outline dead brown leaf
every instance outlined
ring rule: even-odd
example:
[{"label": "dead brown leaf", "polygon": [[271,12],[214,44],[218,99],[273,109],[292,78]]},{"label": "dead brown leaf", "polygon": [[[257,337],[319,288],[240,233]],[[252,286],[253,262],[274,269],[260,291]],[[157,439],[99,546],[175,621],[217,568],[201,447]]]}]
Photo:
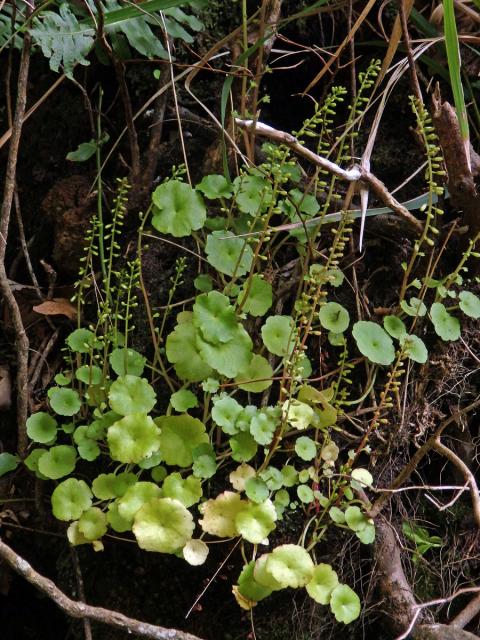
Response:
[{"label": "dead brown leaf", "polygon": [[33,307],[33,311],[40,314],[49,316],[52,315],[63,315],[74,321],[77,316],[77,310],[67,298],[54,298]]}]

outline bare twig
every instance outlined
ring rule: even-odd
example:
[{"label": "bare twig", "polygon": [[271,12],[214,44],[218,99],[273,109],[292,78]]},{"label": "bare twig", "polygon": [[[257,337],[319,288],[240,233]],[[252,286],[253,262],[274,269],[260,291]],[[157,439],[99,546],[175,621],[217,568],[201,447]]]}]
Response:
[{"label": "bare twig", "polygon": [[470,623],[473,618],[477,616],[480,612],[480,593],[473,598],[465,608],[460,611],[457,615],[450,623],[451,626],[457,627],[463,629],[466,625]]},{"label": "bare twig", "polygon": [[157,640],[200,640],[198,637],[182,631],[166,628],[142,622],[128,617],[118,612],[98,607],[91,606],[82,602],[74,601],[67,596],[50,580],[46,578],[33,569],[29,563],[0,539],[0,558],[8,564],[12,569],[49,598],[68,615],[74,618],[92,620],[118,628],[129,633],[134,633],[141,637]]},{"label": "bare twig", "polygon": [[373,518],[379,515],[383,508],[389,501],[392,495],[394,495],[393,491],[401,487],[417,467],[426,454],[432,449],[434,444],[448,426],[459,419],[460,416],[471,412],[480,407],[480,400],[477,400],[460,411],[455,413],[447,419],[443,421],[432,436],[419,448],[389,487],[389,492],[383,494],[375,501],[372,507],[369,511],[369,515]]},{"label": "bare twig", "polygon": [[17,368],[17,401],[18,451],[21,456],[25,456],[28,442],[26,430],[26,422],[28,411],[28,355],[29,341],[23,323],[20,309],[11,289],[6,270],[5,261],[7,241],[16,182],[16,174],[19,146],[25,113],[28,77],[30,60],[31,37],[27,29],[24,38],[17,84],[17,96],[15,113],[11,130],[11,135],[5,177],[5,184],[0,214],[0,289],[10,313],[16,336]]},{"label": "bare twig", "polygon": [[[80,562],[78,556],[77,550],[74,546],[70,546],[70,553],[77,583],[78,595],[80,601],[85,602],[85,594],[83,578],[81,570]],[[87,617],[83,619],[84,636],[85,640],[93,640],[93,639],[90,621]]]},{"label": "bare twig", "polygon": [[470,587],[468,588],[463,588],[458,590],[448,597],[436,599],[420,604],[414,605],[415,612],[412,620],[407,630],[401,635],[394,640],[404,640],[409,637],[410,633],[415,626],[416,621],[424,609],[434,606],[447,604],[460,596],[470,593],[480,593],[480,587]]},{"label": "bare twig", "polygon": [[32,391],[34,391],[42,370],[44,364],[48,366],[47,358],[49,354],[55,345],[57,341],[59,333],[58,328],[48,339],[44,345],[42,345],[41,353],[39,353],[38,359],[33,370],[32,369],[30,380],[30,387]]},{"label": "bare twig", "polygon": [[416,97],[420,103],[423,103],[423,99],[419,83],[415,65],[415,60],[413,55],[410,36],[408,28],[408,17],[412,7],[410,0],[401,0],[399,10],[404,42],[407,52],[412,88]]},{"label": "bare twig", "polygon": [[401,203],[396,200],[381,181],[366,168],[359,166],[354,166],[345,170],[335,163],[317,154],[300,144],[297,138],[289,133],[278,130],[263,123],[236,118],[237,125],[249,131],[254,131],[257,135],[266,137],[280,144],[284,144],[316,166],[348,182],[362,182],[369,185],[382,202],[405,220],[417,233],[421,233],[423,227],[420,221],[415,218]]},{"label": "bare twig", "polygon": [[457,467],[464,477],[470,488],[474,519],[477,526],[480,528],[480,494],[473,474],[464,462],[448,447],[441,443],[439,436],[433,444],[432,448],[444,456],[453,464]]}]

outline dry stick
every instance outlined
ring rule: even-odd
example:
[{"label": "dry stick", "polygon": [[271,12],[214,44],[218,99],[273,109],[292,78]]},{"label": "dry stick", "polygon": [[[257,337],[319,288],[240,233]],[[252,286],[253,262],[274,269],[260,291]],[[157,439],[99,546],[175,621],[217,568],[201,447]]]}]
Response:
[{"label": "dry stick", "polygon": [[55,345],[57,341],[59,334],[59,329],[56,329],[52,335],[49,338],[41,353],[36,363],[35,367],[31,373],[30,382],[30,387],[33,393],[34,392],[44,364],[48,366],[47,358],[49,354]]},{"label": "dry stick", "polygon": [[131,181],[135,181],[140,173],[140,152],[137,133],[134,123],[133,112],[130,96],[125,77],[125,67],[122,61],[118,58],[110,45],[105,38],[104,9],[100,0],[93,0],[97,11],[97,37],[101,45],[111,62],[115,72],[123,105],[130,151],[131,167],[130,165],[131,177]]},{"label": "dry stick", "polygon": [[420,103],[423,103],[423,99],[421,89],[419,83],[415,65],[415,61],[412,49],[409,31],[408,28],[408,16],[412,7],[410,0],[401,0],[399,10],[404,42],[407,52],[412,88],[416,97]]},{"label": "dry stick", "polygon": [[480,613],[480,594],[476,595],[465,608],[457,614],[450,623],[450,625],[459,628],[463,629],[466,625],[470,623],[472,619]]},{"label": "dry stick", "polygon": [[[18,191],[18,187],[15,180],[14,193],[14,204],[21,248],[33,285],[37,293],[39,300],[44,300],[41,292],[38,281],[35,274],[28,249],[20,206],[20,201]],[[9,54],[8,65],[5,83],[6,87],[7,121],[10,129],[13,125],[12,101],[11,90],[11,83],[12,59],[13,47],[10,47]]]},{"label": "dry stick", "polygon": [[37,589],[43,593],[68,615],[74,618],[92,620],[112,626],[145,638],[156,640],[200,640],[200,638],[189,633],[145,623],[128,617],[118,612],[72,600],[65,594],[49,579],[36,572],[27,561],[20,556],[0,539],[0,559],[4,561],[18,574],[24,578]]},{"label": "dry stick", "polygon": [[19,307],[11,289],[6,270],[5,263],[6,248],[16,181],[16,172],[19,146],[25,112],[28,76],[30,59],[31,40],[30,31],[26,31],[24,39],[17,84],[17,98],[9,148],[5,178],[5,183],[2,206],[0,212],[0,289],[10,313],[15,332],[17,360],[17,396],[18,452],[22,458],[26,455],[28,440],[26,430],[26,421],[28,413],[28,355],[29,343]]},{"label": "dry stick", "polygon": [[[375,83],[375,91],[383,80],[390,66],[397,51],[402,35],[402,28],[400,15],[397,15],[389,40],[388,48],[383,60],[381,69]],[[414,4],[414,0],[406,0],[405,7],[406,14],[409,15]]]},{"label": "dry stick", "polygon": [[[61,75],[44,93],[25,114],[24,118],[24,122],[32,116],[35,112],[47,99],[65,79],[67,77],[65,75]],[[12,128],[10,127],[0,138],[0,149],[9,141],[12,135]]]},{"label": "dry stick", "polygon": [[443,455],[459,469],[470,488],[470,489],[474,518],[476,524],[480,529],[480,497],[478,488],[473,474],[464,462],[450,449],[441,443],[439,436],[433,444],[432,448]]},{"label": "dry stick", "polygon": [[[147,151],[145,153],[145,158],[144,165],[142,169],[142,181],[144,185],[151,185],[154,180],[159,158],[159,146],[161,142],[163,133],[165,115],[168,99],[168,90],[158,95],[154,104],[153,117],[153,122]],[[170,74],[162,70],[159,81],[158,89],[161,90],[169,86],[169,80]],[[169,38],[168,33],[164,37]]]},{"label": "dry stick", "polygon": [[364,22],[372,8],[374,7],[376,0],[369,0],[362,11],[354,25],[338,48],[335,53],[315,77],[309,84],[301,95],[304,96],[315,86],[332,65],[339,57],[346,46],[353,38],[356,32]]},{"label": "dry stick", "polygon": [[480,407],[480,399],[479,399],[453,415],[442,423],[435,432],[415,453],[407,464],[388,488],[388,493],[384,493],[377,499],[369,510],[369,516],[375,519],[389,501],[396,491],[410,476],[417,467],[421,461],[433,447],[435,443],[447,427],[454,422],[461,416],[471,412]]},{"label": "dry stick", "polygon": [[[476,593],[480,592],[480,587],[469,587],[460,589],[448,597],[436,599],[420,604],[414,605],[415,613],[407,630],[401,635],[394,639],[397,640],[405,640],[410,637],[410,633],[414,629],[417,619],[424,609],[434,606],[447,604],[460,596],[470,593]],[[425,625],[423,628],[428,632],[429,628],[433,631],[438,625]],[[459,637],[466,637],[470,638],[474,634],[466,634]],[[434,636],[432,632],[431,637]],[[440,637],[440,635],[436,637]]]},{"label": "dry stick", "polygon": [[[77,550],[74,546],[70,546],[70,553],[75,574],[77,584],[78,592],[78,596],[80,601],[85,602],[85,596],[84,583],[80,563],[78,556]],[[93,638],[90,621],[88,618],[84,618],[83,621],[84,634],[85,640],[93,640]]]},{"label": "dry stick", "polygon": [[297,138],[289,133],[278,130],[263,123],[236,118],[237,125],[255,133],[260,136],[266,137],[280,144],[285,144],[296,153],[322,169],[348,182],[356,182],[361,181],[369,185],[383,203],[403,218],[416,232],[421,233],[423,229],[421,222],[414,217],[401,203],[396,200],[381,181],[368,170],[359,166],[354,166],[349,169],[344,169],[335,163],[317,154],[300,144]]},{"label": "dry stick", "polygon": [[15,210],[21,248],[26,265],[35,290],[40,301],[44,300],[44,297],[40,288],[31,260],[26,239],[24,226],[21,211],[17,185],[15,183],[14,194],[14,200]]}]

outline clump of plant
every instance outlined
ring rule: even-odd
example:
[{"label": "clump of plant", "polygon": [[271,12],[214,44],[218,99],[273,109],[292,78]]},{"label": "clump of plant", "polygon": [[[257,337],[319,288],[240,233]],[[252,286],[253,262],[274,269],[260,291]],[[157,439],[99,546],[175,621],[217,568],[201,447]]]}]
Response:
[{"label": "clump of plant", "polygon": [[[375,540],[375,527],[363,498],[375,480],[359,457],[369,455],[368,435],[383,424],[400,385],[404,360],[422,364],[428,360],[427,338],[433,338],[426,317],[441,340],[457,340],[461,334],[457,309],[471,318],[480,318],[480,298],[462,289],[461,272],[473,246],[453,273],[437,281],[430,272],[422,279],[409,280],[434,227],[434,203],[426,208],[425,234],[414,249],[397,307],[380,322],[360,319],[338,301],[345,290],[342,257],[354,227],[351,215],[345,210],[333,230],[325,217],[341,196],[338,180],[318,171],[307,188],[302,186],[300,167],[286,146],[264,145],[265,162],[257,167],[244,167],[232,183],[220,175],[207,175],[195,187],[187,183],[180,169],[154,190],[150,207],[141,219],[137,256],[119,268],[119,244],[128,185],[121,181],[110,223],[94,218],[77,291],[79,310],[83,308],[88,290],[94,285],[99,303],[97,322],[76,328],[66,339],[64,370],[56,375],[45,409],[28,418],[28,434],[34,444],[24,464],[40,478],[56,482],[51,499],[54,517],[68,524],[67,534],[71,544],[90,544],[99,551],[109,531],[132,536],[145,551],[174,554],[195,566],[206,562],[211,542],[239,537],[245,564],[232,591],[239,605],[248,610],[280,588],[304,588],[317,603],[328,605],[337,620],[348,625],[360,615],[360,597],[339,578],[333,566],[320,561],[328,529],[336,528],[368,545]],[[200,260],[193,301],[181,305],[172,325],[175,295],[186,265],[180,257],[162,316],[152,313],[141,277],[142,249],[146,233],[151,242],[157,232],[179,240],[194,238]],[[378,408],[358,447],[350,448],[341,424],[352,401],[354,366],[363,357],[369,362],[372,374],[366,393],[378,393]],[[332,111],[345,92],[334,87],[324,109],[320,104],[298,135],[316,140],[316,150],[324,154],[334,131]],[[149,359],[129,346],[133,332],[132,313],[141,291],[152,330],[152,355]],[[279,251],[287,244],[295,253],[301,274],[294,295],[277,298]],[[296,542],[275,546],[275,530],[289,512],[302,512],[305,524]],[[337,374],[319,385],[313,373],[315,355],[327,349],[338,362]],[[439,153],[427,131],[427,179],[433,193]],[[337,161],[347,155],[349,127],[337,139]],[[368,105],[368,82],[379,70],[374,62],[359,93]],[[275,228],[286,219],[302,225],[286,233]],[[159,411],[158,394],[169,396],[167,411]],[[99,259],[103,278],[98,282],[92,278]],[[423,111],[418,124],[426,132],[428,125]],[[358,99],[351,118],[358,116]]]}]

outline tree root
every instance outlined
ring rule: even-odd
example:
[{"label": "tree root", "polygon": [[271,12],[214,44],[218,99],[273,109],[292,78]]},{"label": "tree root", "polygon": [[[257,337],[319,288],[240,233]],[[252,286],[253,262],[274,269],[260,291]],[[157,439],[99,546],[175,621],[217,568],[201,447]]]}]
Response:
[{"label": "tree root", "polygon": [[0,559],[10,566],[15,572],[24,578],[37,589],[51,599],[61,609],[68,615],[74,618],[92,620],[118,628],[129,633],[133,633],[145,638],[156,640],[201,640],[197,636],[181,631],[162,627],[142,622],[128,617],[118,612],[72,600],[65,594],[49,579],[36,572],[29,563],[0,539]]}]

